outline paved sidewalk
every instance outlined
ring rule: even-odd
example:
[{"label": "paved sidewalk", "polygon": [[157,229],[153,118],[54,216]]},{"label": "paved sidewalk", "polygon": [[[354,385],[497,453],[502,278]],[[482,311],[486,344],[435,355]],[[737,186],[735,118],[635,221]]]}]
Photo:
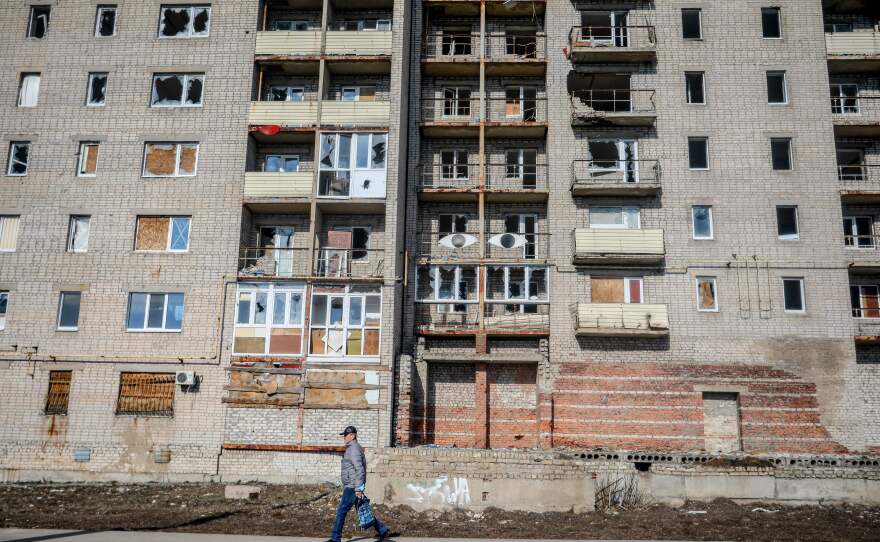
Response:
[{"label": "paved sidewalk", "polygon": [[[260,536],[172,533],[134,532],[113,532],[109,531],[99,532],[47,530],[0,529],[0,542],[161,542],[318,542],[324,540],[319,538],[287,537],[266,537]],[[396,542],[507,542],[504,540],[476,539],[451,539],[401,537],[392,539]],[[372,542],[374,538],[369,536],[348,539],[349,542]],[[559,540],[522,540],[516,542],[578,542]]]}]

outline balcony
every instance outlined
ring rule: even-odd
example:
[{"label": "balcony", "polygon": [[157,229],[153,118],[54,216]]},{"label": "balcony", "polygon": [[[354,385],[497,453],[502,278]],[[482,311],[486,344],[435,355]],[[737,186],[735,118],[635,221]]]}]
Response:
[{"label": "balcony", "polygon": [[[485,102],[487,117],[484,123],[486,136],[500,138],[539,138],[545,136],[547,128],[547,98],[532,97],[524,99],[490,98]],[[425,137],[441,137],[446,138],[463,137],[478,138],[481,122],[480,109],[481,103],[477,95],[467,98],[422,98],[422,130]]]},{"label": "balcony", "polygon": [[649,62],[656,59],[656,46],[657,40],[654,26],[623,26],[609,27],[579,26],[572,28],[569,34],[570,47],[569,56],[573,62],[602,63]]},{"label": "balcony", "polygon": [[239,253],[238,272],[239,278],[281,279],[306,278],[310,276],[311,262],[310,252],[308,248],[289,248],[241,247]]},{"label": "balcony", "polygon": [[829,65],[830,73],[868,73],[877,71],[880,67],[880,33],[873,31],[864,31],[860,30],[851,32],[826,32],[826,49]]},{"label": "balcony", "polygon": [[654,101],[655,91],[650,89],[586,89],[572,92],[571,96],[572,114],[572,125],[577,126],[608,126],[645,127],[655,125],[657,114]]},{"label": "balcony", "polygon": [[[531,0],[524,2],[505,0],[486,0],[486,12],[489,17],[532,17],[545,14],[546,0]],[[480,13],[480,0],[423,0],[424,7],[436,10],[441,9],[444,16],[451,17],[478,17]]]},{"label": "balcony", "polygon": [[390,57],[392,53],[392,31],[361,31],[327,30],[326,35],[324,54],[329,57],[361,57],[361,60],[371,57]]},{"label": "balcony", "polygon": [[841,184],[841,199],[843,203],[852,203],[873,204],[880,203],[880,164],[851,164],[851,165],[838,165],[838,178]]},{"label": "balcony", "polygon": [[304,59],[317,60],[321,52],[321,31],[317,30],[310,31],[257,31],[255,51],[256,57],[271,57],[279,59]]},{"label": "balcony", "polygon": [[574,264],[601,265],[631,265],[635,264],[658,265],[664,261],[665,253],[663,230],[655,229],[614,229],[585,228],[574,230],[574,245],[575,249],[573,260]]},{"label": "balcony", "polygon": [[510,304],[485,301],[483,323],[480,322],[480,303],[472,302],[463,304],[450,301],[442,302],[420,302],[415,305],[416,333],[423,335],[447,336],[452,335],[473,335],[479,333],[498,336],[514,336],[545,335],[549,334],[549,304],[545,303]]},{"label": "balcony", "polygon": [[832,97],[831,102],[835,136],[840,137],[875,137],[880,136],[880,95],[870,96]]},{"label": "balcony", "polygon": [[244,195],[245,199],[281,199],[296,198],[309,199],[313,191],[314,171],[298,171],[296,172],[245,172]]},{"label": "balcony", "polygon": [[384,101],[322,101],[321,106],[321,126],[387,128],[390,121],[390,102]]},{"label": "balcony", "polygon": [[275,125],[292,128],[315,128],[318,123],[318,101],[304,101],[300,102],[288,101],[256,101],[251,103],[248,119],[250,125]]},{"label": "balcony", "polygon": [[[487,34],[485,38],[486,52],[486,76],[542,76],[546,69],[546,37],[545,33],[522,31],[524,32],[497,33]],[[422,53],[424,74],[431,76],[479,76],[479,69],[481,42],[479,33],[461,33],[435,32],[425,36]]]},{"label": "balcony", "polygon": [[[486,167],[483,190],[488,202],[538,202],[546,200],[548,194],[547,174],[548,168],[547,164],[504,164],[488,163]],[[480,190],[480,164],[447,164],[435,163],[422,165],[419,180],[419,196],[422,201],[465,202],[477,201]]]},{"label": "balcony", "polygon": [[844,237],[845,252],[850,272],[854,274],[873,274],[880,273],[880,241],[880,236],[874,234],[854,235],[846,234]]},{"label": "balcony", "polygon": [[576,336],[624,337],[643,337],[647,338],[669,336],[668,309],[666,305],[658,304],[627,304],[605,303],[578,303],[576,307]]},{"label": "balcony", "polygon": [[505,232],[497,231],[486,234],[485,252],[481,255],[481,233],[476,230],[468,232],[443,232],[435,231],[420,231],[416,236],[419,262],[424,263],[453,262],[457,263],[504,262],[527,264],[535,264],[546,260],[549,256],[550,235],[545,233],[509,234]]},{"label": "balcony", "polygon": [[572,195],[585,197],[598,196],[611,196],[632,197],[653,196],[661,193],[661,168],[659,160],[625,160],[616,161],[612,160],[575,160],[572,165],[572,182],[571,187]]}]

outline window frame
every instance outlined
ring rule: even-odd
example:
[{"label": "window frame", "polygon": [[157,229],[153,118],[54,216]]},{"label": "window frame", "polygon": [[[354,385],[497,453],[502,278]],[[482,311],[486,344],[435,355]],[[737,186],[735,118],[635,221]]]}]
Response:
[{"label": "window frame", "polygon": [[[458,264],[430,264],[419,266],[421,268],[427,268],[431,294],[430,298],[419,297],[418,268],[416,275],[416,303],[447,305],[454,308],[452,310],[443,312],[467,312],[462,310],[454,310],[457,305],[470,305],[479,304],[479,293],[483,278],[478,266]],[[452,296],[445,298],[440,296],[441,282],[439,272],[441,268],[454,268]],[[467,298],[461,299],[462,271],[466,268],[473,271],[474,279],[473,299]]]},{"label": "window frame", "polygon": [[[783,285],[783,308],[785,313],[790,314],[802,314],[806,313],[806,306],[804,277],[783,277],[781,278]],[[798,282],[799,288],[800,303],[801,307],[800,309],[791,309],[787,308],[788,304],[788,299],[785,286],[787,281],[788,283],[794,281]]]},{"label": "window frame", "polygon": [[[94,37],[98,39],[106,39],[114,37],[117,35],[118,9],[118,5],[114,4],[98,4],[96,7],[96,16]],[[111,11],[114,13],[113,24],[113,33],[107,36],[100,34],[101,20],[101,14],[106,11]]]},{"label": "window frame", "polygon": [[[792,171],[796,168],[794,166],[793,143],[793,139],[789,137],[775,137],[770,138],[771,154],[771,169],[775,172],[781,172]],[[788,168],[776,168],[776,161],[775,146],[783,142],[786,146],[787,154],[786,159]]]},{"label": "window frame", "polygon": [[[712,205],[691,205],[691,212],[692,240],[705,241],[714,240],[714,213]],[[697,235],[696,224],[697,223],[696,216],[697,209],[708,209],[708,215],[709,235],[704,237]]]},{"label": "window frame", "polygon": [[[328,231],[340,232],[351,232],[352,237],[352,245],[348,252],[348,259],[352,262],[364,262],[369,260],[371,252],[370,246],[372,241],[372,226],[366,225],[353,225],[351,226],[331,226]],[[362,248],[355,248],[354,244],[355,234],[355,230],[361,230],[366,232],[366,245]],[[323,247],[329,250],[346,250],[328,247]],[[360,253],[356,258],[356,253]]]},{"label": "window frame", "polygon": [[5,330],[7,317],[8,317],[10,304],[10,290],[0,290],[0,308],[2,308],[2,312],[0,312],[0,331]]},{"label": "window frame", "polygon": [[[125,328],[126,332],[139,333],[182,333],[184,325],[185,305],[185,293],[181,292],[129,292],[128,297],[128,304],[126,313]],[[179,296],[180,296],[183,313],[180,319],[180,329],[166,328],[169,306],[169,300],[171,296]],[[130,326],[131,318],[132,302],[135,295],[146,295],[146,300],[144,307],[145,311],[143,316],[144,324],[144,328],[134,328]],[[149,327],[149,310],[153,296],[163,296],[162,323],[162,327],[154,328]]]},{"label": "window frame", "polygon": [[[263,172],[270,173],[295,173],[300,172],[301,156],[300,154],[268,154],[264,155],[262,168]],[[270,158],[275,158],[280,160],[285,163],[289,160],[296,158],[296,169],[293,171],[288,171],[285,169],[282,171],[270,171],[266,169]]]},{"label": "window frame", "polygon": [[[107,89],[109,85],[109,72],[89,72],[88,77],[86,104],[87,107],[103,107],[106,105]],[[105,77],[104,90],[104,98],[99,102],[95,101],[93,95],[93,80],[99,77]]]},{"label": "window frame", "polygon": [[[84,253],[88,252],[88,248],[90,233],[90,223],[91,215],[70,215],[69,220],[67,246],[66,252],[71,253]],[[79,249],[75,248],[76,232],[76,224],[78,219],[84,219],[87,225],[85,231],[85,248]]]},{"label": "window frame", "polygon": [[[158,39],[204,39],[210,37],[211,26],[213,17],[212,7],[211,3],[195,3],[191,4],[160,4],[160,14],[158,22],[157,35]],[[187,25],[187,32],[183,34],[180,33],[172,35],[163,35],[162,30],[164,15],[166,9],[185,9],[189,10],[189,21]],[[204,33],[194,34],[193,22],[195,18],[195,9],[207,9],[208,15],[208,19]]]},{"label": "window frame", "polygon": [[[11,253],[16,252],[17,248],[18,237],[20,228],[21,220],[21,215],[0,214],[0,226],[4,225],[3,224],[3,219],[16,219],[15,224],[15,232],[13,240],[14,244],[12,248],[3,248],[0,245],[0,253]],[[3,230],[0,228],[0,235],[2,235]]]},{"label": "window frame", "polygon": [[[700,41],[704,39],[704,35],[702,23],[702,8],[681,8],[682,39],[685,41]],[[685,21],[685,13],[696,13],[699,33],[699,37],[690,37],[686,36],[685,31],[686,24]]]},{"label": "window frame", "polygon": [[[6,172],[6,176],[23,177],[29,175],[33,146],[32,141],[10,141],[9,145],[8,158]],[[27,148],[27,162],[24,163],[24,172],[18,173],[13,172],[13,167],[15,163],[22,163],[15,159],[14,156],[16,148],[23,146]]]},{"label": "window frame", "polygon": [[[234,328],[260,329],[265,331],[263,353],[244,352],[235,350],[235,338],[233,342],[233,355],[256,355],[289,356],[300,357],[304,355],[306,332],[305,322],[306,304],[307,299],[305,284],[301,283],[240,283],[236,293]],[[297,329],[301,331],[299,353],[271,353],[271,329]],[[266,293],[266,300],[265,323],[256,323],[256,299],[259,293]],[[277,294],[284,294],[285,298],[284,307],[284,323],[280,324],[275,323],[276,298]],[[291,298],[296,295],[300,296],[300,308],[298,316],[298,323],[291,321],[290,306]],[[247,310],[247,322],[241,322],[242,299],[247,293],[251,296]]]},{"label": "window frame", "polygon": [[[698,312],[720,312],[720,305],[718,297],[717,281],[717,277],[713,276],[695,276],[696,296],[697,308]],[[701,303],[701,292],[700,285],[704,282],[711,283],[713,304],[711,308],[704,308]]]},{"label": "window frame", "polygon": [[[272,22],[271,27],[271,31],[286,32],[299,32],[310,31],[311,27],[308,20],[304,19],[279,19]],[[291,27],[290,29],[278,29],[278,23],[289,23]],[[300,29],[294,28],[300,24],[305,25],[305,29]]]},{"label": "window frame", "polygon": [[[100,142],[94,141],[84,141],[80,143],[79,154],[77,162],[77,177],[82,178],[92,178],[97,177],[98,165],[100,158]],[[95,173],[90,173],[84,172],[84,167],[87,161],[86,147],[95,147],[95,151],[97,154],[95,160]]]},{"label": "window frame", "polygon": [[[134,242],[135,243],[133,252],[140,253],[185,253],[189,252],[191,243],[192,219],[192,215],[137,215],[135,220],[136,224]],[[163,218],[168,219],[168,235],[166,240],[165,249],[160,250],[142,249],[137,249],[138,234],[140,227],[140,218]],[[188,220],[187,231],[187,241],[185,249],[173,249],[172,244],[174,233],[174,221],[179,219]]]},{"label": "window frame", "polygon": [[[150,108],[202,108],[204,103],[206,77],[206,73],[202,72],[165,72],[161,73],[153,73],[151,83],[150,104]],[[161,78],[171,78],[169,77],[182,78],[181,96],[179,102],[167,104],[162,104],[155,102],[158,95],[156,89],[157,80]],[[202,86],[199,96],[199,102],[195,103],[187,103],[187,98],[189,86],[193,80],[200,80]]]},{"label": "window frame", "polygon": [[[29,6],[28,24],[26,37],[29,39],[44,39],[48,36],[52,4],[34,4]],[[46,11],[44,15],[45,17],[43,32],[43,36],[37,36],[33,35],[35,31],[35,24],[38,17],[43,16],[37,14],[37,10],[42,10],[45,9]]]},{"label": "window frame", "polygon": [[[790,104],[790,96],[788,87],[787,74],[787,70],[767,70],[765,76],[767,88],[767,104],[770,106],[786,106]],[[782,86],[781,86],[783,101],[771,101],[771,78],[781,76],[781,80]]]},{"label": "window frame", "polygon": [[[18,94],[16,107],[21,108],[36,108],[39,104],[39,94],[42,81],[42,72],[21,72],[19,78]],[[36,91],[33,103],[25,103],[24,101],[25,83],[27,79],[35,76],[36,80]]]},{"label": "window frame", "polygon": [[[196,177],[198,173],[198,169],[200,154],[200,142],[178,142],[146,141],[144,144],[143,163],[141,176],[145,178],[167,178]],[[147,172],[147,166],[148,150],[151,145],[171,145],[175,146],[176,159],[175,160],[175,171],[169,175],[161,175],[151,174]],[[193,171],[192,173],[181,173],[180,166],[183,153],[182,152],[184,146],[193,146],[195,149],[195,157]]]},{"label": "window frame", "polygon": [[[848,250],[872,250],[876,249],[876,238],[874,232],[874,217],[870,215],[843,215],[844,229],[844,247]],[[867,220],[869,223],[868,234],[861,233],[858,227],[858,223],[859,219]],[[860,239],[864,237],[869,237],[870,244],[864,245],[860,245]]]},{"label": "window frame", "polygon": [[[641,210],[640,206],[628,205],[596,205],[589,207],[589,225],[590,229],[632,230],[638,230],[642,229]],[[621,224],[593,224],[593,218],[594,209],[620,209],[619,213],[621,220]],[[628,227],[626,217],[634,215],[637,219],[636,227]],[[633,209],[637,212],[632,213]]]},{"label": "window frame", "polygon": [[[685,96],[687,105],[697,105],[702,106],[707,104],[705,73],[704,71],[684,71],[685,79]],[[702,101],[698,102],[692,101],[691,90],[688,77],[698,75],[700,79],[700,90],[702,94]]]},{"label": "window frame", "polygon": [[[305,102],[305,86],[287,85],[269,85],[268,90],[267,101],[300,103]],[[278,89],[284,89],[285,93],[285,100],[278,100],[272,99],[273,95],[273,91]],[[298,100],[294,100],[290,99],[294,92],[298,90],[302,99]]]},{"label": "window frame", "polygon": [[[344,291],[334,292],[317,291],[313,289],[309,299],[310,307],[310,316],[308,328],[308,345],[307,356],[324,359],[343,359],[347,358],[353,361],[364,358],[375,359],[381,356],[382,346],[382,304],[383,296],[380,288],[370,292],[358,290],[353,291],[352,286],[346,286]],[[343,341],[342,354],[324,353],[312,353],[312,340],[313,330],[324,330],[326,338],[330,330],[342,331]],[[367,330],[375,330],[378,334],[378,349],[376,354],[363,354]],[[355,354],[348,354],[349,330],[361,330],[361,353]],[[377,324],[368,324],[367,313],[367,300],[371,297],[378,297],[379,316]],[[343,298],[342,312],[339,325],[332,323],[331,319],[333,298]],[[315,300],[321,297],[326,299],[323,324],[315,325]],[[360,324],[351,324],[351,301],[354,297],[360,299],[361,319]]]},{"label": "window frame", "polygon": [[[79,330],[79,322],[81,311],[82,293],[78,291],[61,291],[59,294],[59,298],[56,321],[56,331],[71,332],[75,332]],[[66,296],[70,296],[78,298],[75,310],[75,317],[76,323],[72,326],[66,326],[62,325],[63,312],[65,307],[64,303]]]},{"label": "window frame", "polygon": [[[782,17],[781,8],[776,6],[772,6],[768,7],[761,7],[762,39],[773,40],[779,40],[784,39],[783,22]],[[766,24],[765,15],[766,12],[771,12],[775,13],[776,23],[778,30],[778,36],[767,36],[765,22]]]},{"label": "window frame", "polygon": [[[689,171],[709,171],[711,167],[709,143],[709,137],[701,136],[687,136],[688,146],[688,167]],[[703,149],[705,150],[705,167],[693,167],[693,157],[691,145],[694,142],[702,142]]]},{"label": "window frame", "polygon": [[[440,179],[444,181],[466,181],[470,180],[470,150],[466,148],[458,149],[447,148],[436,151],[439,159],[440,175]],[[452,158],[452,162],[443,162],[446,155]],[[460,175],[463,171],[464,175]],[[464,157],[464,162],[461,161]]]},{"label": "window frame", "polygon": [[[777,205],[776,208],[777,236],[778,240],[785,241],[796,241],[800,240],[799,210],[797,205]],[[781,234],[780,229],[781,225],[780,220],[780,209],[794,209],[794,221],[796,233],[792,234]]]},{"label": "window frame", "polygon": [[[880,316],[880,308],[863,306],[862,302],[865,298],[872,297],[876,300],[880,300],[880,285],[876,284],[849,284],[850,293],[852,317],[856,319],[864,319],[876,321]],[[857,292],[859,303],[857,307],[852,307],[853,298],[855,293],[855,289]],[[874,295],[867,294],[866,289],[873,289]],[[866,316],[866,313],[871,314],[875,314],[875,316]]]}]

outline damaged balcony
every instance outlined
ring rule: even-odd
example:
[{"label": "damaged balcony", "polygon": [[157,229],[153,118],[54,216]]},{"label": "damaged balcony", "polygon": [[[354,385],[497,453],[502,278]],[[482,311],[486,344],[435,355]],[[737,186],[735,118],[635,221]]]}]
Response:
[{"label": "damaged balcony", "polygon": [[880,344],[880,269],[875,269],[873,274],[860,274],[850,271],[850,284],[851,312],[854,328],[854,338],[856,343],[875,344]]},{"label": "damaged balcony", "polygon": [[486,137],[501,138],[543,138],[547,130],[547,97],[539,97],[537,89],[518,87],[514,89],[508,89],[506,98],[490,98],[485,100],[486,120],[481,119],[481,101],[478,94],[471,94],[470,89],[443,89],[447,91],[456,90],[445,97],[435,98],[422,98],[422,132],[427,137],[455,138],[460,137],[477,138],[482,125],[485,129]]},{"label": "damaged balcony", "polygon": [[549,304],[512,305],[505,303],[485,303],[484,308],[485,316],[481,325],[479,314],[479,303],[457,304],[449,302],[421,303],[415,304],[416,333],[420,335],[433,336],[445,336],[486,334],[492,336],[543,336],[549,334]]},{"label": "damaged balcony", "polygon": [[650,265],[654,266],[662,264],[665,258],[665,250],[663,230],[654,229],[580,228],[573,231],[574,250],[573,263],[587,265]]},{"label": "damaged balcony", "polygon": [[873,204],[880,203],[880,164],[865,164],[864,150],[860,148],[837,148],[838,179],[841,184],[841,201],[845,204]]},{"label": "damaged balcony", "polygon": [[580,197],[623,196],[628,197],[654,196],[661,193],[661,168],[659,160],[636,160],[618,156],[616,145],[609,145],[611,152],[607,157],[598,157],[591,142],[591,149],[594,159],[590,160],[575,160],[572,164],[572,178],[571,191],[573,196]]},{"label": "damaged balcony", "polygon": [[240,279],[305,279],[311,277],[311,252],[307,247],[293,248],[276,248],[272,242],[268,242],[263,246],[255,247],[241,246],[239,252],[238,275]]},{"label": "damaged balcony", "polygon": [[328,231],[322,232],[317,235],[313,276],[323,280],[332,279],[348,280],[381,281],[384,273],[385,255],[384,249],[372,247],[382,245],[382,232],[367,226],[357,226],[355,227],[341,227]]},{"label": "damaged balcony", "polygon": [[576,314],[576,336],[622,337],[661,337],[669,335],[668,309],[666,305],[660,304],[620,303],[578,303],[575,308]]},{"label": "damaged balcony", "polygon": [[440,159],[431,164],[422,164],[419,186],[419,198],[423,201],[446,202],[476,202],[481,191],[485,194],[486,202],[539,202],[546,201],[548,194],[547,174],[548,165],[534,163],[538,153],[508,151],[509,163],[489,163],[485,165],[485,175],[480,176],[481,168],[479,163],[456,163],[461,151],[442,152]]},{"label": "damaged balcony", "polygon": [[[542,76],[546,69],[546,34],[535,29],[524,30],[491,33],[486,35],[484,40],[486,52],[485,61],[485,72],[487,76]],[[430,76],[479,76],[480,70],[481,34],[472,32],[441,31],[431,33],[425,36],[422,59],[423,73]]]},{"label": "damaged balcony", "polygon": [[880,94],[869,94],[862,83],[831,83],[831,106],[835,137],[875,137],[880,136]]},{"label": "damaged balcony", "polygon": [[596,63],[638,63],[655,61],[657,40],[654,26],[645,25],[639,26],[608,26],[610,13],[595,13],[595,17],[588,12],[582,12],[584,22],[595,21],[596,25],[575,26],[571,29],[569,35],[569,57],[573,62]]},{"label": "damaged balcony", "polygon": [[635,89],[625,88],[606,89],[594,88],[573,91],[570,97],[572,109],[572,126],[602,126],[649,127],[655,124],[657,117],[657,113],[654,100],[655,91],[651,89]]}]

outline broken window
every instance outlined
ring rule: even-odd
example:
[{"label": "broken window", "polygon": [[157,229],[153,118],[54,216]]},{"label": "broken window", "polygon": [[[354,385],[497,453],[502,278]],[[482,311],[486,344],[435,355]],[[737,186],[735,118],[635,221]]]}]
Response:
[{"label": "broken window", "polygon": [[175,373],[138,373],[122,372],[120,376],[120,383],[116,415],[125,415],[173,416],[173,409],[175,390]]},{"label": "broken window", "polygon": [[[8,307],[9,291],[0,291],[0,330],[5,329],[6,318]],[[2,217],[0,217],[0,227],[2,227]],[[0,239],[2,239],[2,230],[0,230]]]},{"label": "broken window", "polygon": [[689,169],[694,170],[705,170],[709,169],[708,160],[708,138],[700,137],[688,137]]},{"label": "broken window", "polygon": [[688,104],[703,105],[705,104],[705,91],[704,72],[685,72],[686,88],[686,98]]},{"label": "broken window", "polygon": [[591,303],[634,304],[639,304],[643,302],[642,296],[643,288],[642,278],[638,277],[615,277],[591,276]]},{"label": "broken window", "polygon": [[46,404],[44,412],[47,415],[66,415],[68,411],[69,396],[72,377],[72,371],[50,371]]},{"label": "broken window", "polygon": [[19,86],[18,107],[36,107],[38,103],[41,73],[22,73]]},{"label": "broken window", "polygon": [[523,121],[530,122],[537,120],[537,89],[530,87],[508,87],[505,91],[506,100],[505,115],[508,118],[515,118]]},{"label": "broken window", "polygon": [[302,351],[305,288],[302,284],[280,283],[270,284],[243,284],[239,286],[236,311],[236,323],[234,343],[234,352],[238,354],[292,355],[300,355]]},{"label": "broken window", "polygon": [[444,56],[470,56],[472,53],[472,36],[470,30],[466,28],[460,29],[448,29],[443,32],[441,38],[441,54]]},{"label": "broken window", "polygon": [[99,5],[97,8],[95,34],[96,37],[111,37],[115,35],[116,31],[116,17],[117,7],[114,5]]},{"label": "broken window", "polygon": [[697,277],[696,280],[698,306],[698,310],[705,312],[714,312],[718,311],[716,288],[716,277]]},{"label": "broken window", "polygon": [[603,178],[608,177],[612,180],[621,177],[623,182],[634,183],[639,181],[638,142],[634,140],[590,140],[589,145],[589,153],[590,175],[594,178]]},{"label": "broken window", "polygon": [[832,113],[837,114],[860,114],[859,86],[856,84],[831,84],[830,88],[832,99]]},{"label": "broken window", "polygon": [[302,87],[284,86],[274,85],[269,87],[269,101],[283,101],[300,102],[304,101],[304,88]]},{"label": "broken window", "polygon": [[784,308],[785,312],[805,312],[804,289],[803,278],[783,278],[783,288]]},{"label": "broken window", "polygon": [[788,103],[786,76],[786,72],[782,71],[768,71],[766,74],[768,94],[768,104],[783,105]]},{"label": "broken window", "polygon": [[792,169],[792,157],[791,144],[792,140],[789,138],[773,138],[771,142],[772,167],[774,171],[784,171]]},{"label": "broken window", "polygon": [[456,312],[466,312],[468,304],[477,303],[478,280],[477,268],[469,266],[433,265],[419,268],[417,279],[417,290],[420,302],[439,302],[437,309],[439,313]]},{"label": "broken window", "polygon": [[[504,233],[511,233],[520,235],[524,238],[521,257],[528,259],[533,259],[536,257],[537,239],[537,224],[538,218],[536,214],[511,214],[504,217],[505,228]],[[503,242],[501,248],[507,248]],[[490,244],[495,242],[490,240]]]},{"label": "broken window", "polygon": [[537,58],[537,53],[538,43],[537,36],[535,31],[508,31],[505,35],[505,54],[511,56],[516,56],[522,58]]},{"label": "broken window", "polygon": [[590,46],[600,45],[605,46],[628,47],[628,30],[627,25],[628,13],[624,11],[582,11],[581,16],[581,33],[579,45]]},{"label": "broken window", "polygon": [[144,177],[176,177],[195,176],[197,167],[199,143],[146,143],[143,173]]},{"label": "broken window", "polygon": [[196,107],[202,105],[202,97],[205,74],[154,74],[153,79],[153,85],[151,99],[151,107]]},{"label": "broken window", "polygon": [[14,252],[16,249],[20,217],[15,215],[0,215],[0,252]]},{"label": "broken window", "polygon": [[210,5],[174,5],[170,6],[162,6],[159,27],[159,38],[176,37],[205,37],[209,35],[211,9]]},{"label": "broken window", "polygon": [[855,318],[880,318],[880,288],[876,285],[851,285],[850,290],[852,309],[852,316]]},{"label": "broken window", "polygon": [[702,22],[701,17],[702,13],[702,9],[682,9],[682,27],[683,39],[688,40],[697,40],[702,39]]},{"label": "broken window", "polygon": [[51,6],[31,6],[27,36],[31,38],[41,39],[45,37],[48,31],[48,28],[50,16]]},{"label": "broken window", "polygon": [[86,252],[88,247],[90,224],[90,216],[79,216],[75,215],[70,217],[69,222],[67,249],[68,252]]},{"label": "broken window", "polygon": [[268,172],[283,172],[285,173],[298,172],[299,170],[300,159],[298,155],[273,155],[275,154],[265,156],[263,171]]},{"label": "broken window", "polygon": [[453,233],[467,233],[468,225],[468,219],[466,215],[460,214],[440,214],[438,218],[439,234],[440,239]]},{"label": "broken window", "polygon": [[59,302],[57,322],[57,329],[61,331],[77,331],[80,311],[81,296],[81,292],[61,292]]},{"label": "broken window", "polygon": [[7,175],[14,176],[22,176],[27,175],[28,171],[31,147],[31,142],[20,141],[10,143],[10,148],[7,171]]},{"label": "broken window", "polygon": [[443,116],[447,117],[462,116],[469,117],[471,113],[471,89],[460,87],[449,87],[443,89]]},{"label": "broken window", "polygon": [[[369,254],[368,250],[371,231],[369,227],[357,226],[351,227],[335,227],[330,231],[337,232],[351,232],[350,240],[351,254],[351,258],[353,261],[366,259]],[[341,249],[347,247],[329,247],[327,248]]]},{"label": "broken window", "polygon": [[99,147],[99,142],[84,142],[80,144],[80,150],[78,159],[77,176],[82,177],[96,177],[98,157]]},{"label": "broken window", "polygon": [[693,238],[697,240],[710,240],[714,238],[714,231],[712,206],[698,205],[692,207],[692,228]]},{"label": "broken window", "polygon": [[591,207],[589,213],[590,227],[600,229],[640,229],[640,209],[637,207]]},{"label": "broken window", "polygon": [[376,197],[384,194],[387,143],[387,133],[323,133],[321,137],[319,196],[326,197]]},{"label": "broken window", "polygon": [[509,180],[514,180],[521,181],[521,188],[526,189],[535,189],[537,186],[537,150],[533,149],[508,149],[505,153],[505,178]]},{"label": "broken window", "polygon": [[87,94],[87,105],[92,107],[105,105],[107,81],[108,81],[108,73],[90,73],[89,76]]},{"label": "broken window", "polygon": [[516,304],[507,303],[504,310],[509,313],[515,312],[533,314],[538,313],[538,306],[548,301],[548,289],[546,268],[540,267],[518,266],[487,267],[487,282],[489,290],[488,299],[493,301],[516,302]]},{"label": "broken window", "polygon": [[469,154],[467,150],[450,150],[440,152],[441,179],[446,180],[467,180],[469,177]]},{"label": "broken window", "polygon": [[129,299],[127,326],[127,331],[162,331],[166,332],[181,331],[184,308],[184,293],[131,293]]},{"label": "broken window", "polygon": [[839,180],[846,181],[861,181],[865,180],[866,174],[864,155],[864,149],[849,149],[839,148],[836,152],[836,156],[838,168],[838,174]]},{"label": "broken window", "polygon": [[870,216],[845,216],[843,220],[844,226],[845,246],[850,248],[871,249],[875,248],[873,228],[873,218]]},{"label": "broken window", "polygon": [[798,210],[797,206],[777,206],[776,211],[777,216],[778,236],[780,240],[795,240],[799,239],[798,215]]},{"label": "broken window", "polygon": [[781,10],[777,7],[761,8],[762,18],[762,34],[764,39],[778,39],[782,38],[781,18]]},{"label": "broken window", "polygon": [[273,23],[272,29],[276,31],[309,31],[309,23],[305,20],[278,20]]},{"label": "broken window", "polygon": [[350,286],[333,293],[317,293],[312,295],[312,305],[310,333],[310,354],[325,356],[378,356],[381,320],[381,296],[379,291],[366,287],[356,287]]},{"label": "broken window", "polygon": [[191,217],[181,216],[139,216],[137,220],[137,226],[135,246],[135,251],[155,251],[184,252],[188,250],[191,221]]}]

